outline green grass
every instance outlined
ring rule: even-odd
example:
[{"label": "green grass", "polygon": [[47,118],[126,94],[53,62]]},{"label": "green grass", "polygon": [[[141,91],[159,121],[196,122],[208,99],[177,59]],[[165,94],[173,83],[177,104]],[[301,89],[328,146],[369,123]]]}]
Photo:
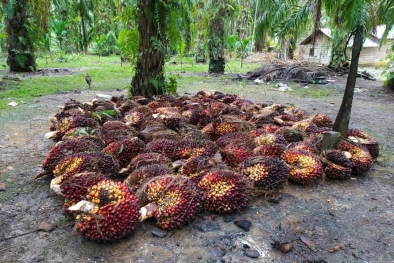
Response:
[{"label": "green grass", "polygon": [[290,95],[300,97],[317,98],[321,98],[325,97],[330,96],[332,92],[330,88],[323,86],[312,85],[307,87],[310,87],[308,88],[303,88],[298,86],[296,87],[292,87],[293,91],[289,91],[289,94],[292,94]]}]

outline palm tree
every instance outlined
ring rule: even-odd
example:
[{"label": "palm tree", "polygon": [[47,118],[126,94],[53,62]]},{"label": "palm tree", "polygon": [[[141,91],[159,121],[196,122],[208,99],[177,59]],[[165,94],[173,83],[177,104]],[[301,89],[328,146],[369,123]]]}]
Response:
[{"label": "palm tree", "polygon": [[30,36],[28,24],[29,14],[28,16],[29,1],[25,0],[17,0],[13,1],[3,0],[1,1],[4,12],[4,18],[6,26],[7,40],[7,48],[8,54],[7,63],[9,66],[11,71],[21,72],[36,71],[36,66],[33,43]]}]

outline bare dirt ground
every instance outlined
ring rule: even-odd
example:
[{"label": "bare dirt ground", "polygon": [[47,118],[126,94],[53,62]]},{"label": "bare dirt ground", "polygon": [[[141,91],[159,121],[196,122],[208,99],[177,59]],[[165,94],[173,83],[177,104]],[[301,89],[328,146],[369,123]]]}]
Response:
[{"label": "bare dirt ground", "polygon": [[[137,225],[133,234],[127,238],[113,244],[97,244],[86,240],[73,230],[74,222],[62,213],[63,199],[49,191],[50,177],[34,181],[35,174],[40,171],[41,164],[54,143],[44,138],[44,133],[48,131],[50,125],[48,118],[58,111],[57,107],[70,98],[87,101],[95,97],[95,93],[87,91],[39,97],[32,103],[18,105],[11,110],[0,112],[0,190],[0,234],[0,262],[137,262],[141,263],[178,262],[227,262],[333,262],[394,262],[394,102],[393,91],[382,88],[382,83],[358,79],[357,86],[360,92],[355,93],[350,127],[362,129],[379,140],[382,154],[367,175],[356,176],[344,181],[321,180],[310,186],[300,186],[289,183],[280,193],[283,198],[277,203],[271,202],[269,197],[260,196],[253,201],[249,208],[236,215],[224,217],[207,213],[199,215],[192,223],[180,229],[171,231],[163,238],[153,236],[151,230],[157,229],[154,222],[145,222]],[[339,76],[335,83],[326,86],[333,91],[330,96],[317,99],[304,98],[277,91],[270,85],[245,85],[236,92],[256,102],[275,102],[285,104],[293,104],[312,113],[325,113],[335,118],[341,102],[345,79]],[[194,84],[179,89],[181,95],[185,92],[193,94],[207,85],[212,88],[223,80],[209,78],[206,83]],[[293,242],[293,249],[286,254],[272,247],[273,239],[282,242]],[[233,222],[242,219],[248,220],[252,223],[249,233],[239,228]],[[260,254],[256,260],[247,255],[254,249]],[[119,91],[105,92],[111,95],[121,95]],[[232,89],[223,88],[223,92],[234,93]],[[306,239],[306,243],[300,240],[301,235]],[[233,85],[229,79],[224,81]]]}]

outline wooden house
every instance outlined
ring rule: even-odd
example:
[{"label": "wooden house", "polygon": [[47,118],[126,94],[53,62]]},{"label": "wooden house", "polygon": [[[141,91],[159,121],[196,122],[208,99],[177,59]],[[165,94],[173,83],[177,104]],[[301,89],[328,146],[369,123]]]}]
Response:
[{"label": "wooden house", "polygon": [[[297,59],[320,64],[324,65],[328,65],[330,61],[332,46],[331,37],[331,33],[330,29],[325,28],[321,28],[318,31],[314,47],[312,44],[312,35],[310,35],[303,40],[300,44],[296,50],[295,54]],[[371,35],[365,39],[359,60],[359,65],[372,65],[376,62],[384,58],[386,54],[391,42],[393,41],[394,31],[389,33],[388,40],[380,49],[379,44],[384,31],[384,28],[376,31],[375,35]],[[350,58],[351,54],[351,48],[353,44],[352,41],[349,41],[348,46],[348,54]]]}]

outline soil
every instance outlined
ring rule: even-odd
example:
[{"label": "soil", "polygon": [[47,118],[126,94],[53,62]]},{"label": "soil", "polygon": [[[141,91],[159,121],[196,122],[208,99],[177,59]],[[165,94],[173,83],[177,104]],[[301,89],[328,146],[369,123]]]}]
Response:
[{"label": "soil", "polygon": [[[394,142],[392,138],[394,131],[394,101],[393,92],[382,87],[382,83],[359,79],[354,99],[350,126],[361,129],[378,139],[381,147],[381,154],[370,171],[364,175],[356,175],[345,181],[320,180],[313,185],[301,186],[289,183],[272,199],[270,194],[256,197],[249,207],[240,213],[228,216],[220,216],[208,213],[199,215],[194,221],[180,229],[171,231],[163,238],[153,236],[151,231],[157,229],[152,220],[138,224],[134,232],[127,238],[111,244],[99,244],[86,240],[74,230],[74,221],[63,214],[63,199],[49,191],[50,178],[32,179],[40,171],[42,162],[54,143],[43,136],[50,128],[49,118],[58,111],[58,107],[70,98],[86,102],[96,96],[93,91],[85,91],[39,97],[36,101],[16,106],[13,110],[0,112],[0,262],[136,262],[140,263],[159,262],[227,262],[380,262],[394,262]],[[299,97],[278,91],[270,85],[244,85],[242,89],[235,89],[238,84],[232,83],[229,76],[225,81],[232,90],[222,89],[228,93],[238,93],[256,102],[275,102],[285,104],[293,104],[312,113],[325,113],[335,118],[341,102],[346,80],[343,76],[335,78],[336,82],[324,87],[333,91],[330,96],[316,99]],[[293,244],[290,252],[283,253],[271,245],[274,241]],[[179,89],[181,95],[186,92],[193,94],[205,86],[201,83]],[[250,231],[244,231],[233,223],[237,220],[247,220],[251,222]],[[211,87],[224,81],[210,76],[205,84]],[[122,95],[120,91],[104,92],[110,95]]]}]

